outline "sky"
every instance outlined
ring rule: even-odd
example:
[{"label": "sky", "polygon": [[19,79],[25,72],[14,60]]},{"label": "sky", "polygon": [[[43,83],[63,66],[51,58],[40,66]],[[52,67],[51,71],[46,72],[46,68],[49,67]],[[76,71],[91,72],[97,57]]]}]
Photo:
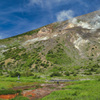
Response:
[{"label": "sky", "polygon": [[63,21],[74,17],[89,13],[100,9],[100,0],[0,0],[0,39],[8,38],[9,37],[24,33],[25,32],[41,27],[45,25],[47,25],[51,23],[59,21]]}]

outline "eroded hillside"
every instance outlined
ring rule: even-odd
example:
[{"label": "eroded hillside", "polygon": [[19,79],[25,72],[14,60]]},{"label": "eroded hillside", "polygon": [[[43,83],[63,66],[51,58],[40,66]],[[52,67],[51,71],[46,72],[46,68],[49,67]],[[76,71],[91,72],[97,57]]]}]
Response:
[{"label": "eroded hillside", "polygon": [[28,76],[35,72],[43,72],[52,68],[56,66],[64,67],[71,66],[69,67],[78,66],[89,66],[87,65],[91,62],[99,65],[100,61],[100,15],[100,11],[96,11],[86,15],[81,16],[62,22],[57,22],[40,28],[17,36],[6,39],[0,40],[0,74],[8,76],[13,74],[15,71],[19,73],[24,76]]}]

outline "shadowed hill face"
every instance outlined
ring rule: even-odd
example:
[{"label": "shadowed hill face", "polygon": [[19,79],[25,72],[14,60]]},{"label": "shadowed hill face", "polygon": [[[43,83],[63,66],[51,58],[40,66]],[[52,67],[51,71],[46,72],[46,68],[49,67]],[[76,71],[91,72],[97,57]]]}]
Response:
[{"label": "shadowed hill face", "polygon": [[29,75],[25,73],[27,73],[31,71],[36,72],[41,72],[48,69],[48,70],[53,67],[56,66],[69,66],[82,65],[83,63],[83,67],[87,62],[87,64],[91,61],[95,63],[99,63],[100,59],[100,38],[99,21],[100,11],[97,11],[92,13],[74,18],[73,19],[62,22],[57,22],[40,28],[17,36],[6,39],[0,40],[0,74],[7,75],[11,74],[15,71],[21,72],[22,75]]}]

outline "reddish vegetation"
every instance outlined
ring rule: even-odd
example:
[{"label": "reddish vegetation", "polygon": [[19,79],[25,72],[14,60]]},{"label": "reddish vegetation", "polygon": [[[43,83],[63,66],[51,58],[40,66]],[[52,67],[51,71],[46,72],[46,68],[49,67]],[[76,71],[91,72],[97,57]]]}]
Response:
[{"label": "reddish vegetation", "polygon": [[3,99],[11,99],[15,98],[18,94],[19,93],[15,94],[11,94],[5,95],[0,95],[0,98]]}]

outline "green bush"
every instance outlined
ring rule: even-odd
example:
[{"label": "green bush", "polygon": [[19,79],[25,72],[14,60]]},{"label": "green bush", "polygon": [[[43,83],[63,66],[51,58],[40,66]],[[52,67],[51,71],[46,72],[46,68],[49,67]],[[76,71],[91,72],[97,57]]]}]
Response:
[{"label": "green bush", "polygon": [[96,65],[93,65],[93,69],[95,67],[96,68],[100,68],[100,66],[98,64],[94,64]]},{"label": "green bush", "polygon": [[16,91],[12,89],[7,89],[9,90],[0,90],[0,95],[1,95],[14,94],[22,92],[20,91],[22,90],[18,90]]},{"label": "green bush", "polygon": [[73,76],[77,76],[77,73],[74,73]]},{"label": "green bush", "polygon": [[41,67],[42,65],[45,69],[46,68],[50,65],[48,63],[44,64],[46,63],[41,63]]},{"label": "green bush", "polygon": [[65,73],[66,76],[70,76],[70,74],[68,71],[66,72]]},{"label": "green bush", "polygon": [[62,74],[58,72],[53,72],[50,76],[50,77],[57,76],[62,76]]},{"label": "green bush", "polygon": [[70,74],[74,74],[75,73],[73,69],[72,71],[71,69]]},{"label": "green bush", "polygon": [[10,100],[30,100],[26,97],[20,96],[18,96],[13,99]]},{"label": "green bush", "polygon": [[97,69],[96,74],[100,74],[100,69]]},{"label": "green bush", "polygon": [[34,75],[31,71],[26,69],[25,71],[21,72],[21,76],[25,77],[34,76]]},{"label": "green bush", "polygon": [[40,76],[36,75],[32,78],[35,79],[40,79]]},{"label": "green bush", "polygon": [[64,97],[66,98],[58,99],[59,100],[73,100],[73,99],[69,97]]},{"label": "green bush", "polygon": [[92,75],[92,73],[90,72],[85,72],[84,75]]},{"label": "green bush", "polygon": [[15,77],[20,76],[22,75],[18,72],[9,72],[9,74],[11,77]]}]

